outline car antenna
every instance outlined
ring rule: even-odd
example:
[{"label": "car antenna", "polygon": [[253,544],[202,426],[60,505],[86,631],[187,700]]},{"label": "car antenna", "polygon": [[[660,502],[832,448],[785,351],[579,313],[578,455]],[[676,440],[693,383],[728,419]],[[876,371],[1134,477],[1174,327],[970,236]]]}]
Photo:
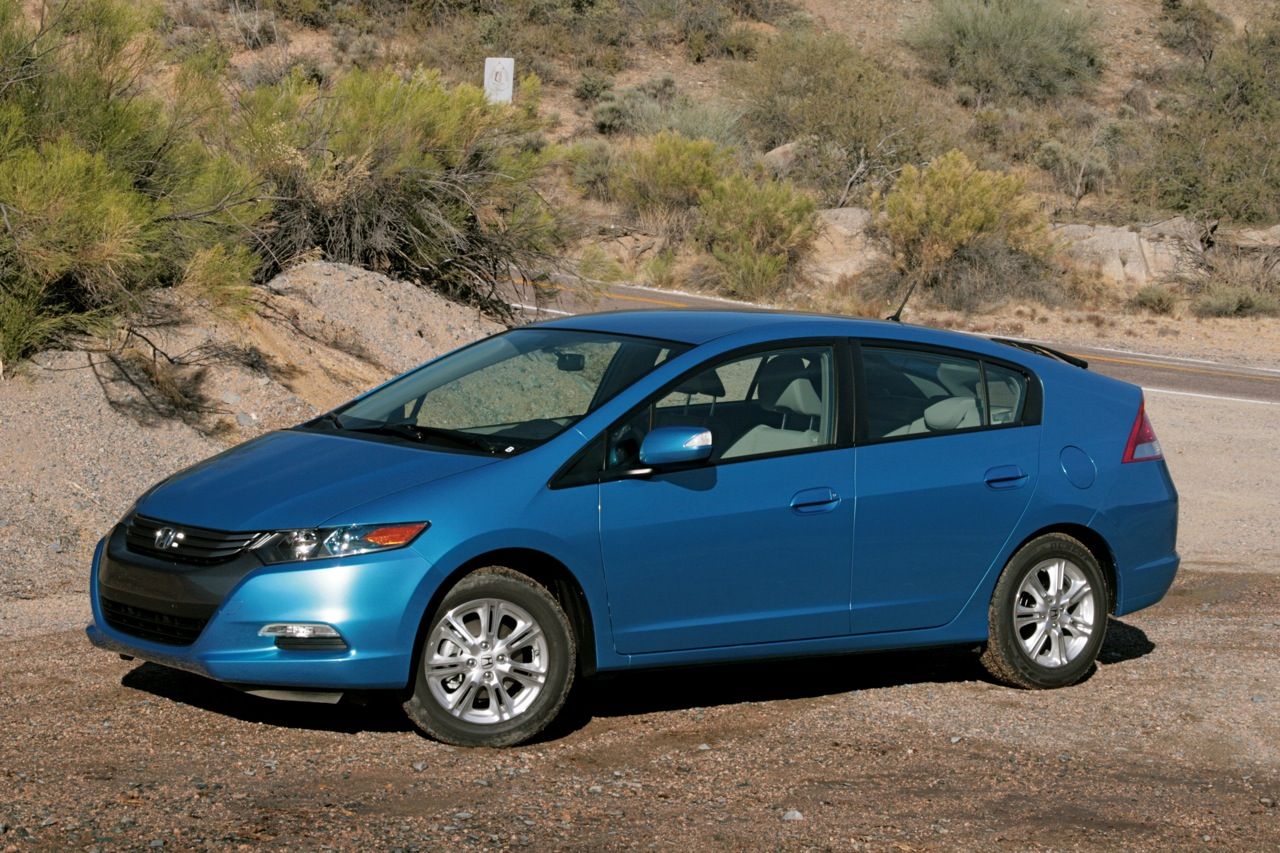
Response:
[{"label": "car antenna", "polygon": [[907,303],[918,283],[918,279],[912,282],[905,295],[901,303],[893,314],[884,319],[894,322],[901,322],[901,315]]}]

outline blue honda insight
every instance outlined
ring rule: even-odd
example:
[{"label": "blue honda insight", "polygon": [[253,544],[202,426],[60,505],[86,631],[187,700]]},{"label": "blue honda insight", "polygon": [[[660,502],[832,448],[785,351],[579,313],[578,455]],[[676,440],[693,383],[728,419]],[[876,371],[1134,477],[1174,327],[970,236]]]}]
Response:
[{"label": "blue honda insight", "polygon": [[577,316],[500,333],[433,360],[307,423],[259,437],[174,475],[146,492],[95,549],[88,637],[101,648],[195,673],[265,696],[335,702],[346,691],[399,691],[411,720],[430,736],[460,745],[506,746],[534,737],[558,714],[576,677],[609,670],[957,644],[982,646],[982,661],[998,681],[1027,689],[1070,686],[1091,672],[1111,614],[1122,615],[1159,602],[1176,576],[1177,495],[1137,387],[1088,372],[1083,362],[1042,347],[884,322],[750,311],[653,311]]}]

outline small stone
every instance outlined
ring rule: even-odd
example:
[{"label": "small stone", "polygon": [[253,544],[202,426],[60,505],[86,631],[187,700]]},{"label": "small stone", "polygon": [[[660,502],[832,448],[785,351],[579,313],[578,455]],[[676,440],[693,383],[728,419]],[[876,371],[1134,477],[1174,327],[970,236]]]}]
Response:
[{"label": "small stone", "polygon": [[[1258,802],[1263,806],[1267,808],[1274,808],[1276,804],[1272,798],[1267,797],[1259,797]],[[0,832],[4,832],[4,825],[0,823]]]},{"label": "small stone", "polygon": [[599,785],[592,785],[587,789],[588,793],[595,794],[599,794],[603,793],[603,787]]},{"label": "small stone", "polygon": [[241,398],[239,394],[231,391],[228,391],[222,395],[222,401],[229,405],[234,405],[239,402]]},{"label": "small stone", "polygon": [[949,739],[951,744],[956,744],[960,742],[962,738],[959,736],[953,736]]},{"label": "small stone", "polygon": [[426,763],[422,761],[417,761],[412,764],[412,769],[417,772],[423,772],[426,768]]},{"label": "small stone", "polygon": [[711,749],[710,745],[706,743],[702,743],[696,748],[700,751],[707,751]]},{"label": "small stone", "polygon": [[1266,700],[1264,695],[1254,695],[1250,697],[1251,702],[1256,703],[1262,703]]},{"label": "small stone", "polygon": [[1058,756],[1059,760],[1063,762],[1067,762],[1071,760],[1071,756],[1067,754],[1063,753]]},{"label": "small stone", "polygon": [[154,839],[149,843],[149,847],[155,849],[163,848],[165,845],[165,841],[162,839]]},{"label": "small stone", "polygon": [[0,821],[0,834],[5,834],[8,830],[8,824]]},{"label": "small stone", "polygon": [[782,819],[784,821],[791,822],[804,820],[803,814],[799,811],[794,809],[790,809],[783,814]]},{"label": "small stone", "polygon": [[251,414],[245,413],[238,413],[236,416],[236,422],[242,427],[248,427],[253,425],[255,418]]},{"label": "small stone", "polygon": [[475,782],[476,785],[484,787],[491,787],[491,782],[486,779],[477,779]]},{"label": "small stone", "polygon": [[1211,841],[1212,839],[1211,835],[1206,834],[1202,836],[1202,840],[1207,843]]},{"label": "small stone", "polygon": [[453,815],[455,820],[461,821],[465,821],[471,819],[473,815],[469,812],[465,811],[459,811]]}]

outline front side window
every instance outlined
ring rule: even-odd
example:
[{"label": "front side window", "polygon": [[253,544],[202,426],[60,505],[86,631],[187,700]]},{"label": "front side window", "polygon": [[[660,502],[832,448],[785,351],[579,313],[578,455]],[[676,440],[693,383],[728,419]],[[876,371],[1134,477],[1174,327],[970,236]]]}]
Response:
[{"label": "front side window", "polygon": [[549,440],[686,346],[669,342],[607,334],[536,328],[517,330],[485,340],[429,364],[309,425],[318,429],[331,429],[425,445],[438,449],[511,455]]},{"label": "front side window", "polygon": [[835,439],[835,386],[834,353],[829,345],[775,350],[731,357],[686,377],[612,428],[607,437],[607,468],[623,470],[638,465],[640,445],[648,431],[662,426],[700,426],[711,430],[714,449],[711,460],[735,461],[753,457],[831,446]]},{"label": "front side window", "polygon": [[1026,376],[1009,368],[954,354],[876,346],[864,346],[861,353],[867,398],[866,417],[868,438],[877,439],[960,431],[1021,423],[1027,392]]}]

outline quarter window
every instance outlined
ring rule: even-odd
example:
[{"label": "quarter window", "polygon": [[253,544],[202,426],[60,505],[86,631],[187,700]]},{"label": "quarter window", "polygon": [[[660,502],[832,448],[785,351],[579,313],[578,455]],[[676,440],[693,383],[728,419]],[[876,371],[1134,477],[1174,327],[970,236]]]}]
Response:
[{"label": "quarter window", "polygon": [[1026,378],[1014,370],[963,356],[926,351],[870,346],[862,348],[867,400],[868,438],[875,439],[954,432],[991,426],[1018,424],[1021,420],[1026,397]]}]

